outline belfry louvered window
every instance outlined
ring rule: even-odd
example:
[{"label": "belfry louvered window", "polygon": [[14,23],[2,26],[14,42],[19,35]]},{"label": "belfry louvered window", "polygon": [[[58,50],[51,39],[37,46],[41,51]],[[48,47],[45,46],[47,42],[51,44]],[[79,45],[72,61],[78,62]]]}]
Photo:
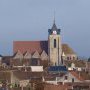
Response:
[{"label": "belfry louvered window", "polygon": [[54,39],[54,48],[56,48],[56,39]]}]

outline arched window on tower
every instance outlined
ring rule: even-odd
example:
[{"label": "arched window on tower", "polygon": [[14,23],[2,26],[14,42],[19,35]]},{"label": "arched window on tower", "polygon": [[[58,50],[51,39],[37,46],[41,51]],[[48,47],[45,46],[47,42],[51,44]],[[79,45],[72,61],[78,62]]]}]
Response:
[{"label": "arched window on tower", "polygon": [[54,48],[56,48],[56,39],[54,39]]}]

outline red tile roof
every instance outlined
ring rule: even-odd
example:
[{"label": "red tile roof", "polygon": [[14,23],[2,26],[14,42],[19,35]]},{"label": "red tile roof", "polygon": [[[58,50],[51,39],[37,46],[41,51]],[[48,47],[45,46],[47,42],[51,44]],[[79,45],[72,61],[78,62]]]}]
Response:
[{"label": "red tile roof", "polygon": [[59,85],[61,84],[57,85],[49,84],[45,84],[44,89],[45,90],[68,90],[66,89],[70,86],[64,85]]},{"label": "red tile roof", "polygon": [[[38,51],[40,53],[44,50],[48,55],[48,41],[14,41],[13,44],[13,52],[16,53],[19,49],[20,52],[24,54],[26,51],[30,52],[31,54],[35,52],[36,51]],[[62,44],[62,51],[66,54],[75,54],[75,51],[74,53],[73,49],[70,48],[69,45],[65,44]]]},{"label": "red tile roof", "polygon": [[84,80],[83,76],[82,78],[81,75],[78,75],[80,74],[75,71],[70,71],[71,74],[75,76],[78,80],[83,81]]},{"label": "red tile roof", "polygon": [[40,54],[43,50],[47,51],[45,52],[48,53],[48,41],[14,41],[13,44],[13,52],[16,53],[19,49],[21,53],[25,53],[27,51],[31,53],[35,53],[33,52],[38,51]]}]

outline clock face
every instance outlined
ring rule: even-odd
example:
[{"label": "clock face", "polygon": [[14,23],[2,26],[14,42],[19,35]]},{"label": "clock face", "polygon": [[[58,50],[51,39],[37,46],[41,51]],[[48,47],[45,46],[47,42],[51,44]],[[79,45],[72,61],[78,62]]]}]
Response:
[{"label": "clock face", "polygon": [[54,32],[52,33],[56,35],[58,33],[56,31],[52,31]]}]

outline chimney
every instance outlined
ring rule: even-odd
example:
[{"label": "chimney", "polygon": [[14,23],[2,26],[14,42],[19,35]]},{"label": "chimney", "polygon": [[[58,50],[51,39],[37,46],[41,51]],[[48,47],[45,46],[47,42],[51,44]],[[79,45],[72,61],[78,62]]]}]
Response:
[{"label": "chimney", "polygon": [[64,85],[65,84],[64,81],[64,79],[62,83]]},{"label": "chimney", "polygon": [[56,84],[57,86],[57,82],[58,80],[56,76],[56,78]]}]

